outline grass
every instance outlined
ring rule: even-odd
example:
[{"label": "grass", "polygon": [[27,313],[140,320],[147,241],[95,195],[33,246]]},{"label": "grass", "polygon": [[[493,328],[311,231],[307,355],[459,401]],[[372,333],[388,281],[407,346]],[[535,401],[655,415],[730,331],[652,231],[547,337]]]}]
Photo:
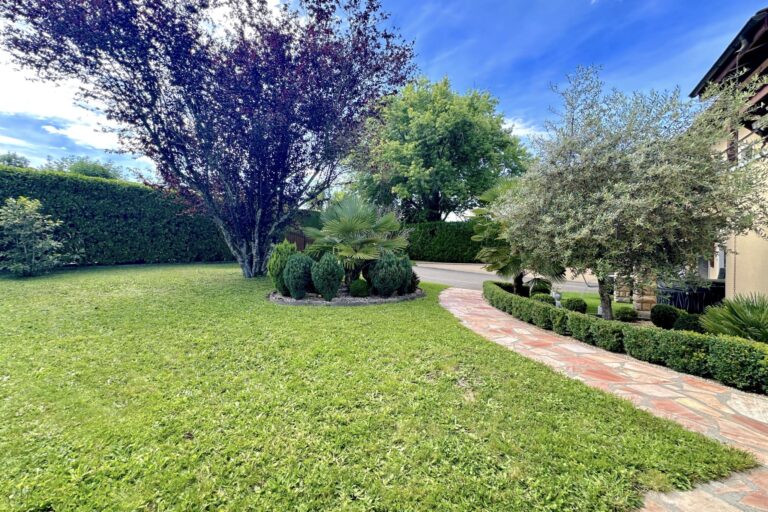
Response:
[{"label": "grass", "polygon": [[243,280],[233,265],[192,265],[86,269],[26,280],[0,280],[0,509],[41,510],[467,510],[628,510],[639,506],[645,489],[688,489],[697,481],[719,478],[756,465],[752,456],[724,446],[633,408],[629,403],[573,381],[465,330],[437,301],[439,286],[425,285],[429,297],[408,303],[356,308],[281,307],[266,302],[267,280]]}]

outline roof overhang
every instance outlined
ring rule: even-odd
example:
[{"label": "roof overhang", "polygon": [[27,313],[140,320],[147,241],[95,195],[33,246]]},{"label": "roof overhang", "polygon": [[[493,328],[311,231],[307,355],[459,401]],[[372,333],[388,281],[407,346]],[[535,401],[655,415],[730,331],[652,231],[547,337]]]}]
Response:
[{"label": "roof overhang", "polygon": [[691,92],[689,97],[698,97],[704,90],[709,83],[718,83],[733,72],[738,70],[740,57],[751,49],[756,41],[768,33],[768,7],[759,11],[749,19],[745,25],[710,69]]}]

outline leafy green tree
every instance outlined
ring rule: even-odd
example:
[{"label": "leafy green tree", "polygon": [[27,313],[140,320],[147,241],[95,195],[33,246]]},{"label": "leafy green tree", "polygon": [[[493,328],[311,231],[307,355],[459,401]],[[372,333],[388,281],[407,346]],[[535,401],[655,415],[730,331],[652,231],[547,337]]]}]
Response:
[{"label": "leafy green tree", "polygon": [[366,135],[347,161],[355,174],[355,189],[379,206],[398,207],[408,222],[444,220],[450,213],[462,213],[478,205],[478,196],[493,186],[499,177],[520,174],[526,165],[528,153],[497,111],[497,100],[487,93],[471,91],[465,95],[454,93],[447,78],[433,84],[424,79],[405,87],[400,93],[385,100],[379,117],[368,121]]},{"label": "leafy green tree", "polygon": [[103,178],[108,179],[122,179],[123,173],[119,166],[111,162],[103,162],[84,156],[70,156],[54,160],[50,160],[40,168],[43,170],[49,170],[65,172],[86,176]]},{"label": "leafy green tree", "polygon": [[380,213],[375,206],[356,195],[348,195],[339,201],[331,204],[321,215],[322,229],[308,227],[303,232],[314,241],[305,251],[310,254],[317,255],[332,252],[339,258],[345,269],[345,280],[346,284],[358,278],[365,263],[379,259],[383,251],[401,252],[409,245],[403,233],[399,222],[393,213]]},{"label": "leafy green tree", "polygon": [[564,103],[559,119],[547,125],[547,136],[535,141],[538,160],[521,180],[521,187],[508,192],[494,212],[504,222],[512,250],[524,254],[531,268],[556,262],[581,274],[591,270],[598,279],[602,309],[607,319],[612,317],[609,276],[615,272],[624,276],[656,276],[666,279],[677,278],[681,270],[693,268],[701,257],[709,257],[715,244],[723,244],[730,233],[748,231],[765,215],[762,194],[768,174],[762,159],[733,167],[717,149],[731,134],[731,128],[755,117],[744,106],[759,84],[743,88],[731,83],[710,89],[703,104],[681,99],[679,91],[624,94],[618,91],[606,91],[595,69],[582,67],[569,79],[567,88],[557,90]]},{"label": "leafy green tree", "polygon": [[14,152],[7,152],[7,153],[0,155],[0,165],[4,165],[8,166],[15,167],[25,168],[30,166],[30,161],[25,157]]},{"label": "leafy green tree", "polygon": [[62,256],[59,252],[63,244],[54,237],[55,229],[62,223],[40,212],[41,206],[40,201],[23,197],[7,198],[4,204],[0,209],[0,270],[6,270],[18,276],[26,277],[42,273],[54,268],[62,263]]}]

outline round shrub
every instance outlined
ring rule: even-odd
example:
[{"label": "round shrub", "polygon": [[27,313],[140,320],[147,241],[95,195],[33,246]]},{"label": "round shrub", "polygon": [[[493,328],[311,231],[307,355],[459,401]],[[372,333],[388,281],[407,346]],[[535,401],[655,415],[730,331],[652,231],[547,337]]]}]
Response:
[{"label": "round shrub", "polygon": [[635,322],[638,318],[638,314],[636,310],[631,306],[621,306],[614,308],[614,319],[618,321],[625,322]]},{"label": "round shrub", "polygon": [[672,329],[675,323],[680,316],[681,310],[672,306],[664,304],[656,304],[651,310],[651,322],[658,327],[665,329]]},{"label": "round shrub", "polygon": [[350,295],[353,297],[367,297],[370,295],[368,282],[363,279],[356,279],[350,283],[349,287]]},{"label": "round shrub", "polygon": [[411,260],[406,256],[399,259],[399,264],[401,268],[402,278],[400,285],[398,289],[398,294],[403,295],[409,293],[408,290],[411,282],[411,278],[413,273]]},{"label": "round shrub", "polygon": [[398,259],[393,253],[388,251],[376,262],[371,276],[374,287],[378,294],[384,297],[389,297],[400,288],[403,278],[403,268]]},{"label": "round shrub", "polygon": [[534,293],[531,297],[531,299],[553,305],[557,304],[554,298],[555,297],[553,297],[547,293]]},{"label": "round shrub", "polygon": [[689,314],[681,314],[673,326],[673,330],[687,331],[700,333],[704,333],[705,331],[700,323],[700,315],[694,314]]},{"label": "round shrub", "polygon": [[291,297],[298,300],[304,298],[311,284],[313,260],[308,256],[302,253],[297,253],[290,256],[287,261],[283,273],[283,279]]},{"label": "round shrub", "polygon": [[289,257],[297,252],[296,244],[286,240],[281,243],[274,246],[270,255],[267,266],[269,275],[276,290],[284,296],[288,296],[290,292],[286,286],[283,277],[285,266]]},{"label": "round shrub", "polygon": [[562,307],[570,311],[573,311],[581,313],[587,313],[587,303],[583,299],[579,298],[563,298],[561,302]]},{"label": "round shrub", "polygon": [[334,254],[327,252],[320,260],[312,265],[311,272],[312,282],[316,290],[326,301],[330,301],[337,296],[344,274],[344,269]]}]

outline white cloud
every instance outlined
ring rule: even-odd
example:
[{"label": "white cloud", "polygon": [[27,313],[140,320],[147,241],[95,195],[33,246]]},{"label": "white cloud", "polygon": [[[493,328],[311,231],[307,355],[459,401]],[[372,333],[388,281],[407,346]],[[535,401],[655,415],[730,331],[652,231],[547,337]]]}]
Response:
[{"label": "white cloud", "polygon": [[519,117],[513,118],[505,118],[505,127],[512,129],[513,134],[522,137],[536,137],[545,135],[545,131],[531,122]]},{"label": "white cloud", "polygon": [[9,55],[5,52],[0,52],[0,75],[2,79],[3,94],[0,95],[0,113],[23,115],[40,119],[54,120],[61,128],[49,124],[43,128],[48,132],[67,136],[77,144],[96,149],[111,150],[117,149],[117,137],[113,134],[104,132],[103,127],[112,126],[103,115],[78,106],[75,99],[79,84],[75,81],[67,81],[56,83],[37,81],[31,72],[19,69],[11,63]]},{"label": "white cloud", "polygon": [[0,145],[14,146],[19,147],[30,147],[31,144],[23,140],[17,138],[6,136],[0,135]]}]

